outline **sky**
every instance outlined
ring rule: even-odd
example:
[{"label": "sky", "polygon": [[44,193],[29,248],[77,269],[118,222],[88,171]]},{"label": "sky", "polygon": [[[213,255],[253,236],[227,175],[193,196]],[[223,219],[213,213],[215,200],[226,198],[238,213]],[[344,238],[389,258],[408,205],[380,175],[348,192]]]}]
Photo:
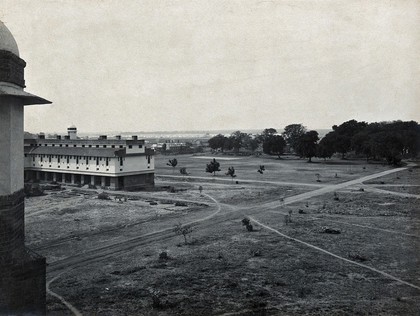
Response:
[{"label": "sky", "polygon": [[338,0],[332,1],[316,0],[221,0],[203,1],[171,0],[0,0],[0,18],[13,34],[18,44],[21,57],[28,63],[25,70],[26,90],[52,101],[52,105],[25,107],[25,130],[32,132],[62,132],[73,123],[82,132],[201,130],[282,128],[291,123],[300,123],[310,128],[327,128],[351,119],[361,121],[420,120],[420,0]]}]

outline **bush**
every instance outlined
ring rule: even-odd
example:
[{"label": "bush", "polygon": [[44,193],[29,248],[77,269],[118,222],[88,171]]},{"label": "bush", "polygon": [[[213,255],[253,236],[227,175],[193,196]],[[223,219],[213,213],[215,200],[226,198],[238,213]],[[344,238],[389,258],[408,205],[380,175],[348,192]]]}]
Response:
[{"label": "bush", "polygon": [[242,221],[242,225],[246,227],[247,231],[251,231],[249,232],[253,231],[253,227],[249,219],[248,218],[244,218]]},{"label": "bush", "polygon": [[98,194],[98,199],[103,200],[110,200],[110,198],[108,194],[104,192]]},{"label": "bush", "polygon": [[167,253],[168,252],[163,251],[165,252],[161,252],[159,255],[159,261],[165,261],[169,259],[169,257]]}]

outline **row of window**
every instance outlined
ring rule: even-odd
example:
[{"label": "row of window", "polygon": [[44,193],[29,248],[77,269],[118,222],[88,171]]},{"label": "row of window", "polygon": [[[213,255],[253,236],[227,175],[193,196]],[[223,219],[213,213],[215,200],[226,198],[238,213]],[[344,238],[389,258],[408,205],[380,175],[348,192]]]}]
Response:
[{"label": "row of window", "polygon": [[[86,145],[82,144],[84,145],[78,146],[83,148],[87,147],[90,148],[99,148],[102,146],[102,148],[116,148],[116,145]],[[30,144],[31,147],[37,147],[42,146],[42,144]],[[63,144],[57,144],[57,146],[58,147],[63,147]],[[133,145],[128,145],[128,148],[131,149],[133,148]],[[118,148],[124,148],[124,146],[123,145],[119,145]],[[50,146],[51,146],[55,148],[56,144],[51,144]],[[64,147],[69,147],[69,144],[64,144]],[[138,145],[138,148],[142,148],[142,145]],[[73,147],[78,147],[77,145],[75,144],[74,143]],[[44,144],[44,146],[49,146],[49,144]]]},{"label": "row of window", "polygon": [[[110,158],[94,157],[71,156],[70,156],[64,156],[64,160],[65,159],[67,163],[70,163],[70,159],[76,160],[76,164],[79,164],[79,160],[85,160],[87,165],[91,160],[96,160],[96,164],[99,165],[99,161],[105,160],[106,166],[108,166]],[[46,158],[47,158],[49,163],[51,163],[52,158],[57,158],[57,162],[61,164],[61,159],[63,159],[63,155],[46,155],[42,154],[40,155],[32,155],[32,161],[34,162],[36,157],[40,158],[40,161],[43,162],[45,157]],[[124,165],[123,164],[124,158],[120,157],[116,157],[119,162],[120,166]],[[25,154],[25,157],[27,157],[27,154]]]}]

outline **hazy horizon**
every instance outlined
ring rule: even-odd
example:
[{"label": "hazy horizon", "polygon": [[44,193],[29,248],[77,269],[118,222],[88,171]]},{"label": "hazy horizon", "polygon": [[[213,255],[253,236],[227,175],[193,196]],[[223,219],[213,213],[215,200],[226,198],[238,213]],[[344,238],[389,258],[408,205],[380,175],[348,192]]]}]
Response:
[{"label": "hazy horizon", "polygon": [[415,0],[397,1],[365,0],[296,1],[221,0],[209,1],[151,1],[73,0],[69,1],[3,0],[0,17],[15,37],[21,56],[28,64],[25,70],[26,90],[52,101],[53,105],[25,107],[25,130],[48,133],[65,130],[67,126],[74,124],[83,132],[99,131],[107,133],[120,130],[140,131],[219,130],[237,130],[254,129],[300,123],[313,129],[329,129],[332,125],[353,119],[364,121],[420,120],[419,102],[420,70],[418,59],[420,44],[420,2]]}]

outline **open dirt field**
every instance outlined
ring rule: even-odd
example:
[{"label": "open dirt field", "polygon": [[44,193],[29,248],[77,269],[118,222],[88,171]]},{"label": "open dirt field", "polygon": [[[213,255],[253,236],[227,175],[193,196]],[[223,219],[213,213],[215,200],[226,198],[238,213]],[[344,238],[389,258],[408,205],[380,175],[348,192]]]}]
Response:
[{"label": "open dirt field", "polygon": [[[177,155],[178,165],[174,170],[165,163],[174,157],[158,156],[156,160],[156,190],[139,192],[108,192],[110,200],[98,200],[99,191],[67,187],[64,191],[49,191],[45,196],[28,198],[26,202],[26,244],[48,258],[48,315],[346,315],[420,315],[420,213],[419,209],[420,185],[420,169],[411,164],[404,168],[396,168],[359,161],[336,160],[311,163],[290,157],[280,160],[269,158],[218,156],[222,171],[215,176],[205,173],[205,166],[212,157]],[[193,228],[185,237],[172,231],[179,223]],[[231,165],[235,168],[237,177],[232,179],[224,174]],[[249,232],[241,223],[244,218],[250,218],[253,230]],[[182,176],[179,167],[186,167],[189,175]],[[263,164],[266,170],[262,175],[256,171]]]}]

